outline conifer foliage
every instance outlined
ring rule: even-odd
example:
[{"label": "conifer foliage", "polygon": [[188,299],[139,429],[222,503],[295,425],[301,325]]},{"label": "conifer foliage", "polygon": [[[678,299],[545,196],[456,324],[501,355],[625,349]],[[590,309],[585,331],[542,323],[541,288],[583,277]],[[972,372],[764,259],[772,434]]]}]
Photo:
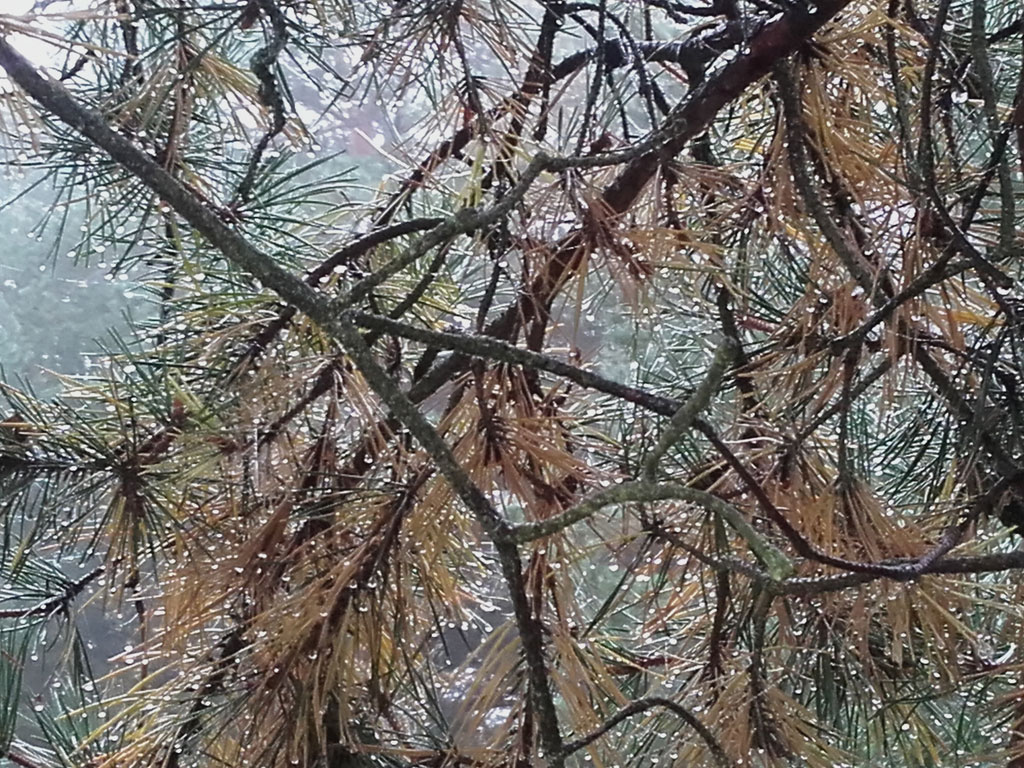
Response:
[{"label": "conifer foliage", "polygon": [[[38,3],[28,15],[0,15],[0,136],[5,158],[54,193],[45,238],[63,211],[86,211],[72,248],[81,258],[101,248],[115,278],[151,292],[148,308],[85,375],[65,378],[60,396],[40,399],[9,378],[0,415],[0,571],[0,753],[16,766],[337,768],[639,766],[1024,766],[1024,554],[1015,528],[1024,523],[1024,239],[1024,10],[1013,0],[230,0],[88,0]],[[118,655],[95,638],[118,637]]]}]

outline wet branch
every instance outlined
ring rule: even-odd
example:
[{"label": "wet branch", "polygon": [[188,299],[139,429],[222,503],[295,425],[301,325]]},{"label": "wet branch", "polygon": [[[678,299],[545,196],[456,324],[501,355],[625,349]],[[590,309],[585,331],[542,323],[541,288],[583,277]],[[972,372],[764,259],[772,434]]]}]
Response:
[{"label": "wet branch", "polygon": [[594,742],[610,730],[635,715],[657,707],[667,709],[680,718],[696,732],[709,748],[717,766],[724,768],[730,768],[735,765],[711,731],[689,710],[670,699],[654,696],[635,700],[600,725],[597,729],[582,737],[566,744],[564,748],[563,757],[567,757]]},{"label": "wet branch", "polygon": [[100,565],[81,578],[68,584],[60,594],[54,595],[32,607],[0,610],[0,619],[21,618],[33,616],[49,616],[58,611],[66,609],[70,603],[80,595],[88,585],[105,572],[106,568]]},{"label": "wet branch", "polygon": [[434,331],[370,313],[353,310],[346,314],[358,325],[378,332],[390,334],[425,344],[432,347],[460,352],[471,357],[493,360],[545,371],[569,379],[582,386],[610,394],[658,413],[670,416],[681,406],[679,401],[618,382],[546,355],[518,347],[490,336],[450,332]]},{"label": "wet branch", "polygon": [[646,479],[653,479],[657,471],[658,463],[692,426],[699,414],[709,406],[712,398],[718,391],[726,372],[732,365],[739,353],[740,348],[733,339],[725,337],[719,345],[704,378],[693,393],[672,416],[657,443],[645,459],[642,472]]},{"label": "wet branch", "polygon": [[524,543],[555,534],[591,516],[605,507],[632,502],[647,502],[667,500],[686,501],[697,505],[721,517],[745,540],[753,553],[775,579],[784,579],[795,571],[793,566],[785,555],[753,528],[740,511],[714,494],[675,483],[655,483],[648,481],[627,481],[596,493],[562,513],[540,521],[524,523],[513,526],[512,535],[517,542]]}]

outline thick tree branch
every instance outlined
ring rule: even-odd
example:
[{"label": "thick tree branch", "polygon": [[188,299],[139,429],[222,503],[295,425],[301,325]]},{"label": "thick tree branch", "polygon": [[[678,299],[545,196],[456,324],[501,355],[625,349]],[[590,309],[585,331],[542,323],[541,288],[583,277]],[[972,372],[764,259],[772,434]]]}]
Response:
[{"label": "thick tree branch", "polygon": [[629,208],[656,171],[662,161],[681,152],[691,139],[703,132],[720,110],[735,99],[754,83],[770,73],[776,64],[794,52],[825,24],[850,4],[851,0],[821,0],[811,14],[792,6],[793,10],[767,25],[750,39],[748,49],[736,58],[694,92],[670,114],[659,134],[662,138],[657,150],[642,155],[631,162],[604,192],[604,200],[613,212],[622,212]]}]

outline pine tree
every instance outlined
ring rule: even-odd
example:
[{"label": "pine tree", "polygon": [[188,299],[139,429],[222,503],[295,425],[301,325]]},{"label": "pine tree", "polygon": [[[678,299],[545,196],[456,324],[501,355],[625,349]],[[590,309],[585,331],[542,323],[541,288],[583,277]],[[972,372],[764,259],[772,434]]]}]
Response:
[{"label": "pine tree", "polygon": [[[1024,16],[1014,0],[713,0],[712,5],[661,0],[369,0],[85,0],[0,16],[0,129],[7,162],[54,192],[41,235],[82,258],[101,250],[113,276],[151,296],[126,333],[112,335],[87,375],[62,377],[60,395],[41,398],[9,379],[0,424],[1,570],[0,751],[12,765],[100,767],[634,766],[1024,766],[1023,583],[1024,457],[1021,193],[1024,170]],[[71,210],[86,222],[75,236],[52,223]],[[112,659],[96,638],[105,631],[125,647]]]}]

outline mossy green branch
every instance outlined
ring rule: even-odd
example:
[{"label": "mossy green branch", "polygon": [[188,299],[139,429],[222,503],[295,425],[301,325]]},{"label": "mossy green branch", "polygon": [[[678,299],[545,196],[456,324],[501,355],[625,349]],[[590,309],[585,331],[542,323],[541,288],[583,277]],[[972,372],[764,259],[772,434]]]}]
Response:
[{"label": "mossy green branch", "polygon": [[738,343],[733,339],[726,337],[720,343],[704,378],[693,393],[670,419],[656,445],[645,459],[643,469],[643,476],[650,480],[654,480],[659,462],[690,428],[700,413],[706,409],[719,389],[725,374],[737,358],[739,351]]},{"label": "mossy green branch", "polygon": [[649,481],[627,481],[596,493],[562,513],[547,519],[513,526],[512,537],[518,543],[524,543],[555,534],[593,515],[605,507],[634,502],[649,502],[673,500],[693,503],[720,517],[738,533],[773,580],[780,581],[790,577],[795,571],[794,566],[784,554],[754,528],[738,509],[713,494],[676,483],[656,483]]}]

